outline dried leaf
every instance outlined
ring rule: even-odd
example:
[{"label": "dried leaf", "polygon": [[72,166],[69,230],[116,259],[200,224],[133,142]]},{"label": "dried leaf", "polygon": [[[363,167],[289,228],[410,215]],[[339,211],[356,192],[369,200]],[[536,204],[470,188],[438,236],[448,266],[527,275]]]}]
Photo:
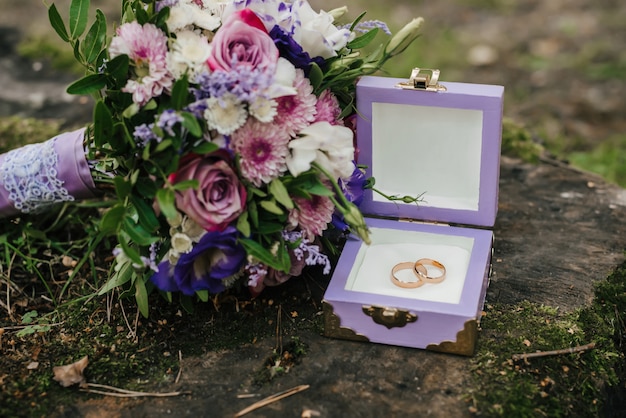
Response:
[{"label": "dried leaf", "polygon": [[75,384],[79,384],[82,386],[86,381],[83,372],[88,364],[88,356],[86,356],[81,359],[71,364],[53,367],[54,376],[54,380],[60,383],[64,388]]},{"label": "dried leaf", "polygon": [[34,370],[38,368],[39,364],[39,362],[34,361],[32,362],[31,362],[25,367],[29,370]]}]

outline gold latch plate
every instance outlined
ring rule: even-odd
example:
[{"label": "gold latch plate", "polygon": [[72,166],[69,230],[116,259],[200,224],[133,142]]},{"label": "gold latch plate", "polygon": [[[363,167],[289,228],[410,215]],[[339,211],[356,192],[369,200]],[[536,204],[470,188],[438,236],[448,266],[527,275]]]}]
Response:
[{"label": "gold latch plate", "polygon": [[363,311],[367,316],[370,316],[375,323],[382,325],[390,329],[396,327],[403,327],[408,323],[416,322],[418,318],[417,315],[408,311],[395,308],[376,306],[365,305],[361,307]]},{"label": "gold latch plate", "polygon": [[416,90],[438,92],[447,91],[446,87],[438,83],[440,74],[440,70],[436,69],[428,69],[414,68],[411,73],[409,81],[397,83],[396,86],[403,89],[412,90]]}]

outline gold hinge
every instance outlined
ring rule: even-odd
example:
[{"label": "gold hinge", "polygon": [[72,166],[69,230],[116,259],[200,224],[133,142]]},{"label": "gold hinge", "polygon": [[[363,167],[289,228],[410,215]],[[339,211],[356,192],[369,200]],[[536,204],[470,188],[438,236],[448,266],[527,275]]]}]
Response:
[{"label": "gold hinge", "polygon": [[415,223],[429,225],[450,226],[450,224],[448,223],[436,221],[428,221],[420,220],[412,218],[398,218],[398,222]]},{"label": "gold hinge", "polygon": [[447,91],[446,87],[438,83],[440,72],[438,69],[426,69],[414,68],[411,73],[409,81],[397,83],[396,86],[403,89],[412,90],[416,90],[438,92]]}]

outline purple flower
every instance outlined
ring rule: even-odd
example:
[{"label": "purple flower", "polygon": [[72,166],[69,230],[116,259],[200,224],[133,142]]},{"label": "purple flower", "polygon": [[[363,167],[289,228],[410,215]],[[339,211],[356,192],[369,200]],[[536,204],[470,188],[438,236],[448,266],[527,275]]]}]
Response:
[{"label": "purple flower", "polygon": [[175,267],[165,260],[158,265],[159,271],[151,277],[151,281],[160,289],[164,291],[179,291],[186,295],[193,295],[196,291],[207,290],[213,294],[221,292],[226,289],[223,280],[239,274],[246,260],[246,253],[244,249],[237,241],[239,234],[235,227],[228,227],[223,231],[207,232],[189,253],[182,254]]},{"label": "purple flower", "polygon": [[[338,183],[344,195],[348,201],[353,203],[358,206],[361,204],[364,194],[364,188],[367,180],[363,172],[355,164],[355,168],[351,176],[347,179],[338,178]],[[332,223],[338,230],[345,231],[348,227],[339,211],[335,211],[332,218]]]},{"label": "purple flower", "polygon": [[323,65],[324,61],[323,57],[317,57],[311,58],[310,56],[291,36],[278,26],[274,26],[269,33],[280,53],[280,56],[288,60],[297,68],[302,68],[307,74],[311,64],[313,62],[320,66]]},{"label": "purple flower", "polygon": [[145,147],[152,141],[161,142],[162,138],[156,135],[153,131],[154,124],[143,124],[136,126],[134,130],[133,135],[137,143],[138,143]]},{"label": "purple flower", "polygon": [[173,136],[177,135],[174,133],[173,128],[177,123],[183,123],[183,118],[179,115],[172,109],[168,109],[159,115],[156,123],[157,127],[158,127],[165,131],[168,135]]}]

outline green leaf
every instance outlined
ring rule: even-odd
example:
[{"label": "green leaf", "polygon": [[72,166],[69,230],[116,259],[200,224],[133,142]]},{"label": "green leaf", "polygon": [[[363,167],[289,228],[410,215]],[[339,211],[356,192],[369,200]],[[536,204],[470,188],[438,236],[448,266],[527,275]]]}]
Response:
[{"label": "green leaf", "polygon": [[80,79],[73,83],[66,89],[69,94],[82,95],[89,94],[93,93],[102,89],[106,86],[106,77],[101,74],[91,74],[93,75],[88,75]]},{"label": "green leaf", "polygon": [[187,180],[176,183],[172,186],[173,189],[177,191],[183,191],[189,189],[195,189],[199,187],[199,183],[198,180],[193,179],[191,180]]},{"label": "green leaf", "polygon": [[140,312],[144,318],[148,318],[149,314],[148,293],[145,284],[144,280],[139,276],[135,281],[135,298],[137,302],[138,308]]},{"label": "green leaf", "polygon": [[363,11],[353,22],[349,30],[351,32],[353,32],[356,27],[361,20],[362,20],[366,13],[366,11]]},{"label": "green leaf", "polygon": [[132,184],[124,178],[120,176],[116,176],[114,179],[115,190],[119,200],[123,200],[130,195],[132,188]]},{"label": "green leaf", "polygon": [[130,238],[131,242],[141,246],[147,246],[158,240],[158,238],[154,237],[140,225],[134,222],[131,218],[127,216],[123,221],[123,230]]},{"label": "green leaf", "polygon": [[197,293],[196,294],[201,301],[204,302],[208,302],[209,298],[209,295],[208,290],[199,290],[195,292]]},{"label": "green leaf", "polygon": [[193,148],[193,152],[200,155],[203,155],[211,153],[219,149],[218,145],[212,142],[207,141],[203,141],[198,145]]},{"label": "green leaf", "polygon": [[288,193],[287,189],[282,182],[277,178],[272,181],[269,185],[269,191],[272,196],[281,204],[286,208],[290,210],[294,208],[293,202]]},{"label": "green leaf", "polygon": [[175,192],[171,189],[167,188],[163,188],[158,190],[156,194],[157,202],[162,213],[169,219],[175,218],[177,215],[177,211],[175,205]]},{"label": "green leaf", "polygon": [[126,208],[121,205],[115,205],[104,214],[100,223],[100,229],[102,233],[107,234],[116,233],[120,228],[122,223],[125,216]]},{"label": "green leaf", "polygon": [[64,23],[55,5],[53,3],[48,10],[48,15],[51,25],[62,40],[69,43],[69,37]]},{"label": "green leaf", "polygon": [[284,271],[284,266],[281,260],[278,259],[274,254],[257,242],[249,239],[240,239],[239,241],[249,255],[254,257],[263,263],[278,270]]},{"label": "green leaf", "polygon": [[90,4],[90,0],[72,0],[70,6],[69,20],[70,36],[71,39],[76,39],[81,36],[86,28],[88,19],[88,15]]},{"label": "green leaf", "polygon": [[114,128],[112,116],[108,108],[103,100],[98,100],[94,107],[94,140],[97,147],[102,147],[114,134]]},{"label": "green leaf", "polygon": [[323,184],[319,182],[314,183],[311,187],[305,190],[311,194],[322,196],[332,196],[335,194]]},{"label": "green leaf", "polygon": [[238,231],[242,233],[243,236],[248,237],[251,235],[251,228],[250,224],[248,220],[248,212],[243,212],[238,218],[236,227]]},{"label": "green leaf", "polygon": [[198,121],[195,116],[188,112],[184,112],[180,115],[184,118],[182,123],[185,128],[194,136],[199,138],[202,137],[202,129]]},{"label": "green leaf", "polygon": [[129,65],[129,57],[124,54],[123,55],[119,55],[107,62],[106,69],[106,73],[111,77],[112,77],[117,84],[122,86],[126,84],[126,80],[128,75]]},{"label": "green leaf", "polygon": [[142,8],[136,8],[135,11],[135,17],[138,23],[141,25],[147,24],[149,20],[149,16],[147,12]]},{"label": "green leaf", "polygon": [[358,49],[362,48],[366,46],[375,38],[378,33],[379,28],[373,28],[373,29],[358,37],[353,40],[347,44],[347,48],[354,50],[354,49]]},{"label": "green leaf", "polygon": [[120,231],[117,236],[117,239],[119,243],[121,248],[126,256],[135,264],[139,266],[143,265],[143,261],[139,253],[133,248],[129,245],[130,237],[124,231]]},{"label": "green leaf", "polygon": [[22,316],[22,324],[30,324],[34,322],[38,315],[38,312],[35,310],[27,312]]},{"label": "green leaf", "polygon": [[139,223],[148,231],[156,231],[160,225],[155,213],[153,209],[146,201],[139,197],[135,195],[131,195],[130,200],[137,211]]},{"label": "green leaf", "polygon": [[309,76],[309,80],[314,90],[317,90],[323,81],[324,75],[321,69],[316,63],[312,62],[310,68]]},{"label": "green leaf", "polygon": [[98,9],[96,12],[96,19],[87,33],[83,42],[81,51],[84,58],[87,63],[94,63],[104,46],[106,39],[106,19],[103,13]]},{"label": "green leaf", "polygon": [[188,103],[189,89],[189,83],[187,77],[183,77],[176,81],[173,86],[171,92],[171,104],[174,110],[181,110]]},{"label": "green leaf", "polygon": [[98,295],[103,295],[116,288],[128,282],[131,278],[134,272],[134,268],[132,267],[132,263],[129,261],[122,265],[118,271],[113,275],[111,277],[98,292]]},{"label": "green leaf", "polygon": [[265,200],[260,202],[261,207],[272,214],[281,215],[284,213],[282,209],[278,206],[274,200]]}]

